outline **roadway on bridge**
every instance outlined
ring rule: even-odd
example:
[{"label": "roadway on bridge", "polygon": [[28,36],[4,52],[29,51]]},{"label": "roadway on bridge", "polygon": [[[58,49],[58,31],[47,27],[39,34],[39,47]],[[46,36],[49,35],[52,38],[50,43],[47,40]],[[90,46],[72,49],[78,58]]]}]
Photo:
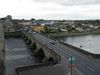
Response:
[{"label": "roadway on bridge", "polygon": [[72,56],[76,58],[76,68],[80,71],[85,75],[100,75],[100,59],[96,59],[90,56],[85,55],[76,51],[72,48],[65,46],[59,43],[52,40],[41,35],[36,33],[31,34],[33,35],[29,34],[34,37],[38,40],[42,42],[43,44],[47,44],[45,45],[52,49],[57,53],[64,56],[64,58],[65,56],[67,60],[70,56]]}]

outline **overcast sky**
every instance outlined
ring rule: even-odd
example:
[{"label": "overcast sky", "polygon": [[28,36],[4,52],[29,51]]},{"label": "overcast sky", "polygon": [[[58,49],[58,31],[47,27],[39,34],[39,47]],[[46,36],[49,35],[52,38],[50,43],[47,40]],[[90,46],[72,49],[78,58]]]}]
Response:
[{"label": "overcast sky", "polygon": [[3,17],[7,16],[8,15],[12,15],[13,18],[22,19],[22,18],[27,19],[35,18],[38,19],[42,19],[40,18],[47,19],[75,19],[73,20],[78,19],[100,19],[100,0],[0,0],[0,18]]}]

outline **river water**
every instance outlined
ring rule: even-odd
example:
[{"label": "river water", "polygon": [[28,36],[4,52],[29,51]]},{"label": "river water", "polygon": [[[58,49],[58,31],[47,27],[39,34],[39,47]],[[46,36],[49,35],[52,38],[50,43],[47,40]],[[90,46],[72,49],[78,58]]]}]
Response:
[{"label": "river water", "polygon": [[85,50],[91,53],[98,54],[100,54],[100,35],[85,35],[83,36],[78,36],[64,37],[59,37],[59,39],[65,43],[67,43],[77,47]]},{"label": "river water", "polygon": [[15,68],[20,66],[27,65],[32,65],[37,63],[36,59],[32,56],[32,53],[30,49],[28,49],[28,46],[27,46],[22,38],[9,38],[5,39],[5,75],[16,75],[15,70]]}]

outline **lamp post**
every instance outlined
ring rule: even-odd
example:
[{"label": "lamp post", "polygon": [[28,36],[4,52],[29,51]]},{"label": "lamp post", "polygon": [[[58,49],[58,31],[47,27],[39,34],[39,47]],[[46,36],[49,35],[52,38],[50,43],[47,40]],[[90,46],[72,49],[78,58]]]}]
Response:
[{"label": "lamp post", "polygon": [[72,46],[74,44],[73,37],[72,35]]},{"label": "lamp post", "polygon": [[[59,41],[60,43],[59,38],[59,20],[57,24],[58,26],[57,34],[58,40],[58,50],[60,54],[60,46]],[[58,59],[59,61],[60,64],[60,55]]]},{"label": "lamp post", "polygon": [[91,40],[87,40],[89,41],[90,49],[90,53],[92,53],[91,50]]},{"label": "lamp post", "polygon": [[91,39],[90,42],[90,53],[92,53],[91,50]]},{"label": "lamp post", "polygon": [[75,67],[76,59],[72,56],[71,55],[68,59],[69,66],[68,64],[70,71],[70,75],[74,74],[73,73],[73,68]]}]

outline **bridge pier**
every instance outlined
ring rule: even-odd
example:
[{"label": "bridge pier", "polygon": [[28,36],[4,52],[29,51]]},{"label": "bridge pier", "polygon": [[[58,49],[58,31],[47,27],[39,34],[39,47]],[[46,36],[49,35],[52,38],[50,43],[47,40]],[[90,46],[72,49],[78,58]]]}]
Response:
[{"label": "bridge pier", "polygon": [[33,44],[31,40],[29,43],[29,48],[32,49]]},{"label": "bridge pier", "polygon": [[49,62],[55,62],[54,58],[52,57],[47,58],[46,55],[43,60],[42,58],[42,62],[46,63]]},{"label": "bridge pier", "polygon": [[33,53],[36,49],[38,50],[38,47],[36,45],[36,43],[32,43],[31,45],[30,43],[30,47]]},{"label": "bridge pier", "polygon": [[45,56],[43,60],[42,58],[42,62],[46,63],[48,60],[49,59]]},{"label": "bridge pier", "polygon": [[31,39],[29,37],[28,40],[26,42],[29,46],[31,43]]},{"label": "bridge pier", "polygon": [[44,59],[45,55],[45,54],[42,48],[41,48],[37,50],[36,48],[35,52],[35,56],[40,58],[40,60]]},{"label": "bridge pier", "polygon": [[25,34],[22,34],[21,37],[24,38],[25,38]]},{"label": "bridge pier", "polygon": [[24,39],[26,42],[28,39],[28,37],[26,35]]}]

